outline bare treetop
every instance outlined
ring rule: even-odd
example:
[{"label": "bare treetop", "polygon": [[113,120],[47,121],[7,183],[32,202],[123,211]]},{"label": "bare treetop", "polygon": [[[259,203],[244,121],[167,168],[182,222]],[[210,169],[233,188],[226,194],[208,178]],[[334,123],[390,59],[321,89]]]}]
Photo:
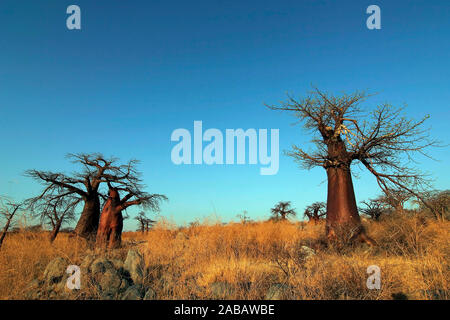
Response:
[{"label": "bare treetop", "polygon": [[[275,110],[292,111],[306,129],[316,133],[312,141],[317,146],[316,150],[309,152],[295,145],[288,154],[293,157],[303,166],[308,169],[319,165],[326,169],[330,167],[348,166],[356,159],[375,176],[380,187],[388,195],[392,190],[401,189],[405,190],[412,194],[417,195],[420,189],[429,185],[429,181],[426,176],[415,167],[415,157],[417,153],[427,156],[426,149],[432,146],[438,146],[437,142],[429,137],[428,130],[422,127],[428,116],[416,121],[406,119],[402,114],[403,109],[394,107],[386,103],[380,105],[370,112],[366,112],[360,107],[371,95],[363,91],[357,91],[351,94],[345,94],[338,96],[332,95],[315,88],[303,99],[297,100],[289,96],[288,101],[279,106],[267,106]],[[345,146],[345,150],[338,150],[341,144]]]}]

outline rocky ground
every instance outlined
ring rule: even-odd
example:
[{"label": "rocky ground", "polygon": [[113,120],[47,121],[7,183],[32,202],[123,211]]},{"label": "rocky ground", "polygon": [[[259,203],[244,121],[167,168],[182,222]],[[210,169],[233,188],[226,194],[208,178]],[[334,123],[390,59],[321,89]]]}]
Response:
[{"label": "rocky ground", "polygon": [[[156,286],[168,287],[170,284],[164,275],[150,284],[146,278],[147,272],[142,254],[136,247],[128,251],[124,261],[117,256],[114,251],[104,252],[97,252],[89,250],[86,254],[80,267],[80,289],[69,289],[67,282],[71,275],[66,271],[70,263],[65,257],[58,257],[52,260],[46,267],[42,275],[30,283],[25,292],[26,299],[36,300],[49,299],[89,299],[112,300],[157,300]],[[225,282],[214,282],[206,289],[212,299],[225,299],[233,294],[236,285]],[[275,283],[268,289],[265,299],[273,300],[282,299],[292,289],[285,284]],[[314,250],[308,247],[302,247],[306,260],[315,254]],[[253,283],[244,283],[243,286],[251,287]]]}]

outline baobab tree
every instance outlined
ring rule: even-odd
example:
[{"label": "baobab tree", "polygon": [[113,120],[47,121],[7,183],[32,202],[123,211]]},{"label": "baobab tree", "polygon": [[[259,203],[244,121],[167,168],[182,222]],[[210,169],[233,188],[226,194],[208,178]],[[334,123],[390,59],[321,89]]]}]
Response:
[{"label": "baobab tree", "polygon": [[369,199],[371,200],[361,202],[362,206],[358,210],[363,214],[376,221],[380,220],[381,216],[385,214],[388,210],[386,204],[381,201],[377,199]]},{"label": "baobab tree", "polygon": [[138,213],[138,214],[135,218],[135,220],[137,220],[139,224],[139,228],[138,229],[141,233],[148,232],[151,226],[153,226],[156,221],[149,219],[144,211],[142,211]]},{"label": "baobab tree", "polygon": [[315,223],[319,222],[320,219],[326,215],[326,203],[322,202],[314,202],[314,203],[308,206],[307,207],[304,212],[304,217],[307,217],[310,222],[314,222]]},{"label": "baobab tree", "polygon": [[428,191],[422,193],[422,197],[426,199],[428,206],[425,206],[423,202],[419,200],[420,201],[416,201],[419,205],[419,209],[423,211],[430,211],[434,216],[438,220],[444,220],[450,217],[449,211],[450,205],[450,190],[442,190],[444,191],[436,190]]},{"label": "baobab tree", "polygon": [[373,200],[376,201],[386,206],[399,213],[403,213],[405,205],[413,196],[410,192],[403,190],[389,190],[389,193],[381,195],[377,199]]},{"label": "baobab tree", "polygon": [[40,201],[44,198],[51,200],[58,198],[70,197],[78,202],[83,203],[83,210],[75,228],[75,233],[80,236],[90,240],[95,239],[99,223],[101,199],[106,200],[106,194],[101,189],[102,183],[113,182],[124,188],[128,188],[139,191],[144,187],[141,184],[140,174],[136,169],[137,160],[131,160],[125,164],[118,164],[118,159],[114,158],[107,159],[103,155],[98,153],[88,154],[79,153],[81,154],[70,154],[66,156],[74,163],[82,166],[82,171],[74,173],[70,175],[58,172],[31,170],[26,171],[25,175],[32,178],[44,185],[44,189],[40,195],[27,201],[30,203]]},{"label": "baobab tree", "polygon": [[21,208],[23,204],[18,204],[10,201],[8,200],[4,201],[4,199],[0,199],[0,221],[5,220],[1,235],[0,236],[0,250],[1,248],[7,233],[12,224],[13,219],[18,212]]},{"label": "baobab tree", "polygon": [[81,200],[80,198],[73,195],[67,195],[63,197],[55,197],[49,194],[42,197],[37,201],[29,201],[29,208],[34,216],[40,219],[42,224],[49,224],[52,228],[50,233],[49,240],[52,243],[56,238],[60,230],[63,223],[68,223],[75,220],[75,209]]},{"label": "baobab tree", "polygon": [[289,216],[296,216],[296,212],[295,209],[291,209],[291,202],[289,201],[280,201],[275,207],[271,209],[272,219],[274,220],[278,220],[280,219],[284,221],[287,220],[288,215]]},{"label": "baobab tree", "polygon": [[429,139],[428,130],[422,128],[428,116],[418,121],[409,120],[401,115],[401,109],[395,108],[388,104],[381,104],[371,112],[365,112],[360,106],[370,95],[364,92],[357,92],[336,96],[314,88],[305,98],[298,100],[288,95],[288,100],[279,106],[267,106],[274,110],[291,111],[304,128],[313,134],[312,142],[317,146],[315,151],[307,152],[295,144],[289,154],[306,169],[321,165],[326,171],[328,184],[327,199],[326,232],[328,239],[353,240],[357,239],[374,244],[363,228],[358,213],[352,179],[351,165],[358,162],[374,175],[379,186],[386,194],[390,194],[391,190],[404,190],[412,194],[420,196],[419,188],[427,185],[427,181],[422,173],[410,165],[411,161],[416,153],[425,154],[427,147],[436,146],[436,142]]},{"label": "baobab tree", "polygon": [[[108,182],[109,192],[108,198],[101,213],[99,226],[96,238],[96,245],[100,247],[116,248],[121,245],[121,237],[123,226],[123,218],[122,211],[133,205],[140,205],[147,209],[158,211],[161,200],[167,200],[166,196],[159,194],[150,194],[137,190],[131,188],[115,187]],[[125,196],[121,197],[120,192],[126,192]]]}]

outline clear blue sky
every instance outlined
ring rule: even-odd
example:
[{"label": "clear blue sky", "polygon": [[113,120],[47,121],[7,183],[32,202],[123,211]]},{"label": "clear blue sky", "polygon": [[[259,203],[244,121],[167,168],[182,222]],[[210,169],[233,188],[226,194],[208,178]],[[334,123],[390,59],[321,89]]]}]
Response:
[{"label": "clear blue sky", "polygon": [[[182,223],[215,213],[228,221],[245,209],[253,219],[268,217],[270,208],[279,200],[290,200],[301,213],[308,203],[326,199],[325,171],[319,168],[309,171],[299,169],[292,159],[281,155],[279,173],[273,176],[259,176],[259,166],[175,166],[170,159],[172,131],[177,128],[192,129],[194,120],[202,120],[204,128],[280,128],[280,150],[289,149],[292,142],[306,147],[309,137],[298,127],[292,126],[294,119],[288,115],[264,109],[263,103],[275,103],[284,99],[287,91],[301,97],[312,84],[332,92],[368,89],[380,93],[367,104],[388,101],[395,105],[406,103],[408,116],[417,119],[429,113],[433,136],[449,143],[450,59],[450,1],[260,1],[135,1],[35,0],[31,1],[1,0],[0,5],[0,194],[19,200],[35,195],[41,187],[23,176],[24,170],[31,168],[71,172],[72,167],[63,156],[69,152],[100,152],[126,160],[136,158],[142,161],[140,166],[149,192],[165,193],[171,200],[162,206],[162,214]],[[431,151],[440,162],[420,158],[420,166],[436,178],[435,187],[439,189],[449,188],[449,148]],[[379,191],[373,178],[362,172],[355,182],[357,201],[378,195]],[[72,3],[81,7],[82,29],[70,31],[66,27],[66,9]],[[372,4],[380,5],[382,30],[366,29],[366,7]],[[135,228],[135,222],[128,221],[125,228]]]}]

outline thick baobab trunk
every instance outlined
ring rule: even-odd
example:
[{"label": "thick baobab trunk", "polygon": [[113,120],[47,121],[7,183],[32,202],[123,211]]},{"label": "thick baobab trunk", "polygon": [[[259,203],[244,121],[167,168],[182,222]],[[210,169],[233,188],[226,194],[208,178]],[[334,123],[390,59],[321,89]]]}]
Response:
[{"label": "thick baobab trunk", "polygon": [[328,144],[328,152],[331,159],[334,159],[334,164],[326,168],[328,181],[327,204],[326,227],[326,235],[329,240],[337,240],[349,242],[357,239],[366,242],[370,244],[374,244],[373,240],[366,236],[366,235],[359,216],[357,207],[350,168],[351,162],[344,143],[339,136],[333,142]]},{"label": "thick baobab trunk", "polygon": [[327,207],[327,216],[326,220],[327,232],[327,236],[337,235],[338,231],[343,228],[349,231],[360,228],[361,224],[357,209],[350,169],[348,168],[339,168],[333,167],[327,169],[328,184]]},{"label": "thick baobab trunk", "polygon": [[358,213],[350,169],[349,167],[332,167],[327,169],[328,185],[327,205],[326,228],[327,239],[331,240],[352,241],[357,239],[364,242],[374,245],[374,241],[366,235]]},{"label": "thick baobab trunk", "polygon": [[100,205],[99,196],[95,195],[90,197],[85,200],[85,204],[82,213],[78,222],[75,229],[75,233],[79,236],[91,240],[95,239],[95,236],[99,225],[100,211]]},{"label": "thick baobab trunk", "polygon": [[52,231],[49,238],[50,243],[53,243],[57,236],[59,232],[60,228],[62,224],[62,220],[64,219],[61,219],[61,220],[57,222]]},{"label": "thick baobab trunk", "polygon": [[110,188],[109,193],[109,197],[104,206],[101,214],[99,226],[97,233],[96,241],[96,245],[100,247],[116,248],[121,245],[121,237],[123,226],[123,216],[122,216],[120,199],[118,191],[116,189]]}]

